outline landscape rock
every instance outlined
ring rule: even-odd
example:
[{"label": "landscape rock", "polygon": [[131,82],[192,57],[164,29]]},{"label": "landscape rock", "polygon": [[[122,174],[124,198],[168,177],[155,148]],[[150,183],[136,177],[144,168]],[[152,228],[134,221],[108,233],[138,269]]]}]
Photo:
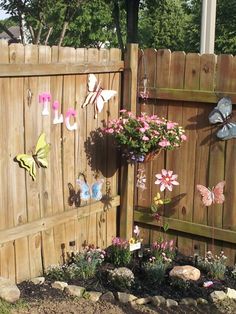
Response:
[{"label": "landscape rock", "polygon": [[63,291],[68,285],[66,282],[60,281],[56,281],[51,284],[52,288],[58,289]]},{"label": "landscape rock", "polygon": [[131,302],[137,299],[137,297],[131,294],[126,293],[122,292],[118,292],[117,294],[118,300],[122,303],[126,303]]},{"label": "landscape rock", "polygon": [[82,297],[85,291],[85,288],[83,287],[78,286],[74,285],[67,285],[69,286],[65,287],[65,292],[70,295],[78,297]]},{"label": "landscape rock", "polygon": [[36,285],[42,285],[45,281],[45,277],[37,277],[33,278],[29,281],[32,283]]},{"label": "landscape rock", "polygon": [[0,277],[0,298],[1,298],[6,301],[12,303],[16,302],[20,297],[20,291],[16,285],[10,280],[2,277]]},{"label": "landscape rock", "polygon": [[89,300],[90,300],[94,302],[97,302],[100,298],[102,294],[101,292],[94,291],[90,291],[88,292]]},{"label": "landscape rock", "polygon": [[105,293],[100,297],[100,300],[102,300],[110,302],[114,300],[115,298],[112,292],[110,291],[109,291]]},{"label": "landscape rock", "polygon": [[191,280],[195,281],[199,279],[201,274],[199,269],[198,269],[194,267],[189,265],[184,265],[186,266],[177,266],[173,267],[173,269],[169,272],[170,277],[176,277],[181,279],[185,281],[190,280]]},{"label": "landscape rock", "polygon": [[192,298],[184,298],[178,303],[181,304],[186,305],[190,305],[197,306],[197,301]]},{"label": "landscape rock", "polygon": [[208,301],[206,299],[202,298],[199,298],[195,301],[197,301],[197,304],[203,304],[201,305],[205,304],[208,304]]},{"label": "landscape rock", "polygon": [[169,307],[178,306],[178,302],[172,299],[166,299],[166,306]]},{"label": "landscape rock", "polygon": [[136,304],[138,305],[142,305],[147,304],[151,302],[151,298],[149,297],[145,297],[147,298],[140,298],[136,300],[135,301]]},{"label": "landscape rock", "polygon": [[236,300],[236,290],[235,289],[227,288],[227,290],[226,294],[228,298]]},{"label": "landscape rock", "polygon": [[158,296],[153,296],[151,299],[152,304],[156,306],[165,305],[166,303],[166,299],[162,296],[156,295]]},{"label": "landscape rock", "polygon": [[215,291],[211,293],[210,296],[213,302],[216,302],[221,301],[227,298],[227,296],[225,292],[223,291]]}]

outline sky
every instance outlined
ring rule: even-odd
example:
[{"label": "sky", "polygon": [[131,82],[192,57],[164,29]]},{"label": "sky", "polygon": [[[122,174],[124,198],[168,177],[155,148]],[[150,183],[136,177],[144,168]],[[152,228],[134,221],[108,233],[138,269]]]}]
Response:
[{"label": "sky", "polygon": [[1,9],[0,10],[0,20],[4,19],[8,17],[10,16],[8,15]]}]

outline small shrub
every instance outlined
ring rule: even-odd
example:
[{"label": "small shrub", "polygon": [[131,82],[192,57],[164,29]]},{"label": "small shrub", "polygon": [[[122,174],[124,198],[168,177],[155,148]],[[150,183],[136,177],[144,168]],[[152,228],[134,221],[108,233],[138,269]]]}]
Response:
[{"label": "small shrub", "polygon": [[183,290],[185,291],[189,289],[190,287],[190,281],[181,279],[182,278],[172,277],[170,279],[170,285],[174,287],[176,289],[181,290],[179,291]]},{"label": "small shrub", "polygon": [[148,262],[143,264],[143,270],[144,270],[147,281],[148,284],[151,285],[156,283],[160,283],[164,280],[166,269],[168,265],[168,263],[166,263],[162,260],[158,259],[158,260],[153,256],[154,257],[150,257]]},{"label": "small shrub", "polygon": [[96,273],[98,266],[104,261],[105,251],[98,248],[94,248],[94,246],[87,246],[80,252],[73,254],[73,258],[70,258],[69,264],[61,265],[63,266],[57,265],[52,265],[48,267],[45,273],[46,278],[52,281],[56,280],[61,281],[65,281],[71,279],[86,279],[94,277]]},{"label": "small shrub", "polygon": [[223,250],[218,257],[218,255],[216,255],[214,256],[211,251],[208,251],[205,256],[204,258],[199,257],[198,260],[197,264],[199,269],[205,272],[213,279],[217,279],[222,280],[224,277],[226,271],[226,267],[225,263],[227,258],[224,254]]},{"label": "small shrub", "polygon": [[135,279],[133,272],[129,269],[125,267],[121,267],[113,270],[110,270],[108,275],[108,279],[110,283],[116,290],[121,291],[125,291],[130,289],[134,283],[134,279]]},{"label": "small shrub", "polygon": [[71,264],[72,269],[74,269],[77,277],[81,279],[86,279],[94,277],[96,273],[98,265],[99,266],[103,262],[105,255],[105,251],[102,250],[98,248],[94,248],[93,246],[89,246],[84,248],[84,250],[80,252],[75,254],[73,260],[73,264]]},{"label": "small shrub", "polygon": [[231,276],[236,279],[236,265],[235,265],[231,272]]},{"label": "small shrub", "polygon": [[61,265],[51,265],[46,269],[45,273],[45,277],[49,280],[54,281],[63,281],[67,279],[67,276],[65,270],[67,266],[65,265],[59,266]]},{"label": "small shrub", "polygon": [[129,242],[118,237],[114,237],[112,241],[112,245],[107,249],[107,261],[111,263],[115,266],[117,267],[126,266],[131,262],[132,254],[130,251],[129,246]]}]

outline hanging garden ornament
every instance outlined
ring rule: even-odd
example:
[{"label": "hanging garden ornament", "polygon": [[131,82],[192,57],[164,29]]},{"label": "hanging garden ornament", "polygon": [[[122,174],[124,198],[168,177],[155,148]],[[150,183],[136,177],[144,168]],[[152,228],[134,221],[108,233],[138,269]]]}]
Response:
[{"label": "hanging garden ornament", "polygon": [[66,115],[65,122],[66,126],[69,131],[72,131],[77,129],[77,124],[75,121],[73,125],[70,124],[70,119],[71,117],[75,117],[77,113],[73,108],[71,108],[67,110]]},{"label": "hanging garden ornament", "polygon": [[223,127],[218,131],[216,135],[219,139],[224,140],[233,139],[231,138],[236,138],[236,122],[230,122],[230,120],[232,116],[232,102],[230,98],[228,97],[223,97],[218,101],[217,106],[213,109],[209,115],[209,121],[211,124],[215,124],[219,123],[219,125]]},{"label": "hanging garden ornament", "polygon": [[20,166],[28,171],[33,180],[36,180],[36,168],[39,167],[47,168],[48,166],[48,156],[50,149],[50,144],[46,142],[46,137],[45,133],[41,133],[41,134],[38,139],[35,150],[32,154],[18,154],[15,158],[17,162],[19,162]]},{"label": "hanging garden ornament", "polygon": [[139,168],[138,171],[137,176],[136,187],[142,189],[140,190],[145,190],[146,188],[146,177],[145,170],[141,168]]},{"label": "hanging garden ornament", "polygon": [[143,99],[143,101],[146,101],[148,99],[149,95],[149,93],[147,89],[148,81],[147,71],[146,58],[143,51],[142,52],[142,65],[144,73],[144,75],[141,81],[142,83],[143,81],[143,90],[139,92],[139,97]]},{"label": "hanging garden ornament", "polygon": [[220,181],[216,186],[211,189],[199,184],[197,185],[197,189],[200,193],[202,197],[202,202],[205,206],[209,206],[216,203],[217,204],[223,204],[223,203],[225,199],[223,192],[224,187],[225,185],[225,181]]},{"label": "hanging garden ornament", "polygon": [[113,90],[104,90],[101,86],[101,82],[99,82],[94,74],[89,74],[88,77],[88,93],[86,97],[84,104],[83,102],[82,108],[83,108],[89,104],[95,105],[94,106],[94,118],[97,118],[99,113],[101,112],[104,106],[104,104],[117,94],[117,92]]},{"label": "hanging garden ornament", "polygon": [[58,101],[54,101],[52,106],[54,113],[53,125],[54,124],[59,124],[63,123],[63,116],[61,113],[59,117],[59,110],[58,112],[59,107],[59,103]]},{"label": "hanging garden ornament", "polygon": [[42,115],[45,116],[49,115],[49,112],[48,105],[51,100],[51,94],[48,92],[44,92],[40,94],[39,95],[39,103],[43,105]]},{"label": "hanging garden ornament", "polygon": [[76,181],[79,186],[80,190],[80,199],[84,201],[89,201],[87,200],[93,199],[97,201],[101,200],[103,196],[102,192],[102,188],[104,181],[104,179],[103,178],[99,179],[96,179],[96,181],[90,185],[87,181],[85,175],[82,173],[80,173],[78,178]]}]

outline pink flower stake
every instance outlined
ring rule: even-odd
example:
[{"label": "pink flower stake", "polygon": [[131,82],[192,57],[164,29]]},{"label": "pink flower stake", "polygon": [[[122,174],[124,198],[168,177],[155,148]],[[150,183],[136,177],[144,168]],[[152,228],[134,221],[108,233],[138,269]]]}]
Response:
[{"label": "pink flower stake", "polygon": [[70,124],[70,118],[71,116],[75,117],[77,113],[73,108],[70,108],[66,113],[65,123],[68,130],[72,131],[77,129],[77,124],[75,121],[73,125]]},{"label": "pink flower stake", "polygon": [[179,185],[179,181],[178,183],[176,180],[178,176],[179,175],[173,174],[173,171],[167,171],[166,169],[162,169],[161,172],[161,174],[157,174],[155,175],[157,179],[155,182],[155,184],[160,184],[160,191],[164,191],[166,188],[170,191],[172,191],[173,187],[173,185]]},{"label": "pink flower stake", "polygon": [[51,100],[51,94],[47,92],[42,92],[44,93],[39,94],[39,103],[43,104],[43,108],[42,115],[45,116],[49,115],[48,104]]},{"label": "pink flower stake", "polygon": [[61,113],[59,117],[58,107],[59,109],[59,103],[58,101],[54,101],[53,105],[52,106],[54,113],[53,125],[54,124],[58,124],[63,123],[63,116]]}]

